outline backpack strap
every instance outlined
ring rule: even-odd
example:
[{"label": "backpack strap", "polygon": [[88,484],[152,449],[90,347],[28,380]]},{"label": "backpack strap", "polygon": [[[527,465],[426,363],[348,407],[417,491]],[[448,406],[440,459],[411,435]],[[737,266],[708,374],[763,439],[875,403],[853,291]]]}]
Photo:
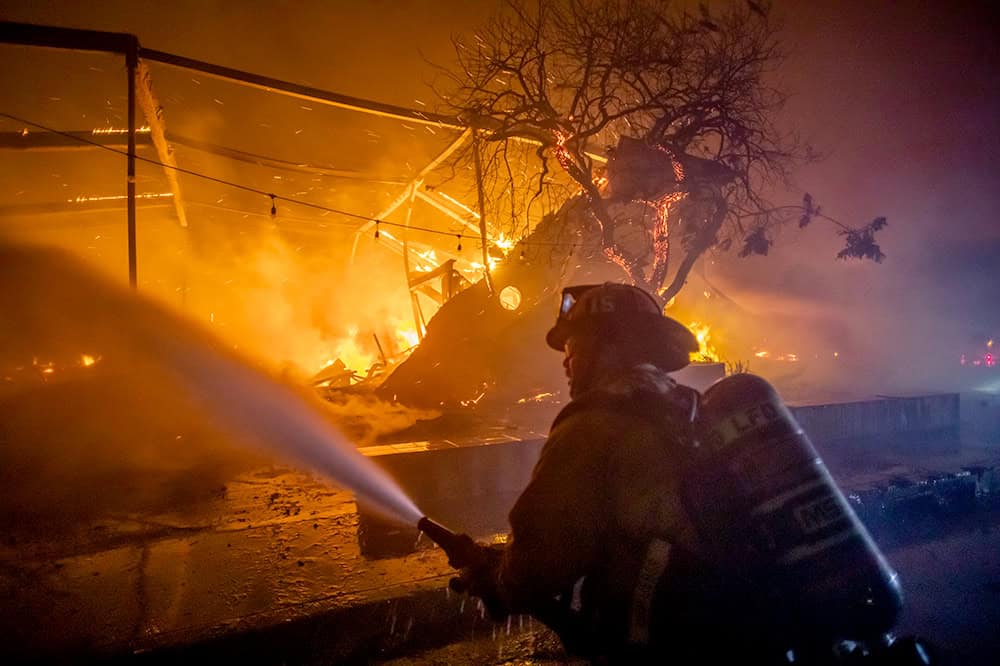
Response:
[{"label": "backpack strap", "polygon": [[699,415],[700,395],[695,389],[677,384],[666,394],[646,389],[638,388],[626,394],[609,392],[600,390],[591,391],[567,404],[559,413],[553,421],[552,428],[570,416],[579,412],[594,409],[602,409],[631,415],[651,423],[658,427],[674,430],[680,427],[684,429],[684,433],[693,443],[694,425]]},{"label": "backpack strap", "polygon": [[672,546],[668,541],[654,538],[649,543],[634,587],[630,606],[627,641],[634,645],[645,645],[649,643],[653,603],[660,581],[670,562]]}]

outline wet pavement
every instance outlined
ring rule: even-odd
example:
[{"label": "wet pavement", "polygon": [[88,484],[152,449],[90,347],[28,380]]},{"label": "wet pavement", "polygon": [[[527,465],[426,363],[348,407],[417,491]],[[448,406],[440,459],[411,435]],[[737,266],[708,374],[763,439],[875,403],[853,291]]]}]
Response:
[{"label": "wet pavement", "polygon": [[[918,635],[933,648],[939,664],[954,666],[992,665],[1000,662],[1000,509],[947,525],[931,525],[940,536],[886,551],[887,556],[900,574],[906,596],[906,606],[896,633],[900,636]],[[508,633],[502,625],[489,636],[470,638],[439,648],[378,662],[387,666],[476,665],[538,666],[579,665],[587,663],[565,656],[552,633],[536,625],[525,631]]]},{"label": "wet pavement", "polygon": [[[300,473],[269,466],[227,482],[196,514],[121,516],[92,527],[71,540],[3,545],[0,549],[0,594],[5,600],[0,629],[7,640],[7,654],[15,657],[100,658],[164,661],[215,659],[275,663],[457,663],[565,663],[551,636],[528,618],[514,618],[509,625],[492,625],[477,604],[447,592],[450,571],[440,550],[426,548],[402,557],[372,560],[362,555],[357,540],[358,515],[352,497]],[[995,663],[1000,614],[1000,508],[963,515],[946,514],[889,528],[897,538],[888,542],[888,556],[902,576],[909,600],[900,631],[921,634],[961,659],[952,663]],[[837,474],[845,489],[861,490],[910,476],[914,479],[999,459],[995,450],[970,449],[882,467],[879,471]]]},{"label": "wet pavement", "polygon": [[302,474],[272,467],[230,481],[215,500],[204,505],[201,517],[164,515],[126,516],[96,526],[71,542],[6,545],[0,553],[0,594],[6,601],[2,630],[17,653],[59,655],[111,655],[191,642],[291,621],[301,617],[390,600],[418,591],[441,591],[447,567],[439,551],[424,551],[396,560],[366,560],[360,556],[356,535],[357,513],[349,492],[335,490]]}]

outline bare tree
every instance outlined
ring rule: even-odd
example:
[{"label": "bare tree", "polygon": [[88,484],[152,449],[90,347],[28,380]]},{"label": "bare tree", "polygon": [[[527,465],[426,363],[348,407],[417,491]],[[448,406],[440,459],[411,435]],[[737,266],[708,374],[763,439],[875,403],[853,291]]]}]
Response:
[{"label": "bare tree", "polygon": [[[454,114],[476,129],[477,137],[452,166],[455,175],[479,172],[476,196],[491,225],[519,243],[495,267],[491,280],[483,280],[446,302],[429,322],[423,342],[380,386],[381,395],[414,404],[471,404],[488,392],[520,394],[551,380],[522,341],[539,338],[549,324],[560,286],[571,277],[599,278],[607,261],[619,266],[632,282],[668,301],[681,290],[697,259],[710,249],[729,250],[735,245],[740,256],[767,254],[777,228],[791,223],[805,226],[817,218],[833,222],[848,241],[840,257],[883,258],[874,235],[885,223],[884,217],[856,230],[827,217],[809,195],[793,205],[774,206],[764,194],[788,183],[792,167],[813,155],[773,121],[786,99],[768,83],[783,58],[768,8],[755,2],[733,3],[717,14],[703,7],[696,15],[660,0],[539,0],[530,6],[511,0],[470,42],[455,40],[459,67],[447,71],[438,92]],[[521,306],[506,310],[492,285],[517,287]]]},{"label": "bare tree", "polygon": [[[768,6],[757,2],[733,2],[713,13],[703,4],[695,14],[659,0],[539,0],[532,5],[510,0],[470,42],[455,40],[458,63],[439,92],[452,111],[480,131],[492,177],[496,221],[508,219],[513,235],[523,228],[533,200],[566,182],[553,177],[553,160],[589,205],[589,224],[578,230],[583,253],[601,255],[620,266],[634,283],[668,300],[679,292],[697,259],[710,248],[728,250],[737,244],[740,256],[767,254],[777,228],[796,221],[801,228],[818,218],[833,223],[847,242],[839,257],[884,259],[873,235],[886,223],[882,217],[861,228],[851,228],[825,215],[808,194],[796,205],[775,206],[764,194],[787,184],[794,165],[815,158],[810,149],[774,124],[786,97],[768,82],[784,58]],[[530,197],[515,193],[525,191],[524,158],[511,168],[512,143],[527,139],[536,144]]]}]

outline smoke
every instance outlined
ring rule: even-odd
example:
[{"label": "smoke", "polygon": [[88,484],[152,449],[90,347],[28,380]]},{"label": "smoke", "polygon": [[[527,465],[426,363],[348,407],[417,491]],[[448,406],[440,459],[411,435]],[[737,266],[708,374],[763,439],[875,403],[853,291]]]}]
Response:
[{"label": "smoke", "polygon": [[204,211],[199,210],[198,229],[182,230],[173,225],[147,231],[142,246],[143,273],[162,280],[147,287],[181,310],[202,321],[232,345],[296,378],[306,379],[339,358],[353,371],[363,374],[380,356],[376,335],[386,354],[398,353],[405,342],[397,332],[413,328],[401,267],[386,266],[363,247],[353,265],[350,260],[350,243],[340,229],[308,231],[285,230],[267,220],[248,225],[236,232],[222,220],[205,219]]},{"label": "smoke", "polygon": [[325,405],[325,411],[330,414],[341,430],[350,435],[352,441],[361,446],[374,445],[380,437],[405,430],[419,421],[431,420],[441,415],[438,411],[408,407],[398,403],[388,403],[368,393],[344,393],[330,396],[330,402]]},{"label": "smoke", "polygon": [[[12,378],[2,384],[5,500],[4,525],[26,538],[75,532],[101,520],[141,514],[198,513],[237,474],[267,462],[271,454],[243,447],[261,437],[237,432],[205,406],[215,397],[201,395],[173,370],[188,357],[166,358],[163,350],[137,341],[156,338],[142,313],[131,322],[102,280],[59,273],[65,260],[43,252],[35,256],[36,269],[4,267],[3,339],[10,344],[0,354],[0,371]],[[414,324],[401,261],[364,237],[352,262],[353,230],[361,223],[283,202],[272,219],[269,199],[213,182],[181,175],[181,189],[190,227],[182,230],[173,215],[173,198],[140,203],[137,219],[139,293],[212,331],[212,349],[246,358],[290,386],[302,386],[327,364],[339,359],[362,376],[376,360],[391,359],[413,343],[402,334]],[[421,151],[412,150],[412,165],[398,155],[412,148],[412,140],[399,141],[392,156],[371,143],[387,123],[323,109],[307,110],[299,102],[196,77],[185,71],[154,66],[153,80],[170,134],[288,161],[286,170],[227,159],[179,143],[174,147],[180,165],[219,178],[349,211],[374,214],[391,198],[389,188],[359,179],[331,177],[299,165],[321,165],[364,176],[403,178],[421,164]],[[124,159],[111,153],[87,150],[20,154],[4,164],[10,210],[0,218],[0,238],[64,248],[105,276],[124,283],[127,265],[124,203],[116,200],[98,207],[72,204],[77,197],[124,195]],[[125,124],[119,62],[67,55],[39,61],[35,50],[17,53],[4,80],[18,104],[6,109],[62,130]],[[379,436],[433,415],[354,396],[336,407],[310,399],[329,421],[345,426],[357,444],[372,444]],[[137,169],[137,192],[170,193],[161,168],[141,161]],[[17,207],[22,205],[62,206],[55,215]],[[39,83],[27,93],[17,80],[29,74]],[[140,155],[155,159],[152,149],[140,147]],[[271,432],[276,439],[287,440],[292,433]],[[19,126],[6,122],[4,130],[21,131]]]},{"label": "smoke", "polygon": [[699,313],[695,318],[712,323],[712,338],[725,360],[747,363],[750,370],[776,383],[786,400],[805,401],[855,399],[881,394],[982,389],[995,372],[985,367],[964,367],[959,363],[963,354],[971,361],[987,352],[986,343],[1000,332],[1000,321],[989,304],[999,278],[993,262],[996,242],[984,239],[956,244],[939,240],[909,257],[898,246],[900,236],[889,233],[883,242],[886,249],[898,249],[882,264],[835,261],[835,243],[806,238],[775,248],[768,257],[718,262],[707,269],[708,281],[696,274],[677,307]]},{"label": "smoke", "polygon": [[391,515],[413,523],[420,514],[372,463],[360,455],[331,426],[332,416],[310,391],[274,381],[211,335],[147,299],[134,296],[61,251],[0,245],[0,400],[0,481],[4,486],[0,516],[9,541],[77,533],[102,520],[169,511],[180,514],[198,512],[205,500],[223,491],[226,480],[275,456],[311,469],[355,491]]},{"label": "smoke", "polygon": [[[960,233],[965,241],[996,232],[997,96],[992,82],[997,53],[987,11],[978,5],[925,7],[903,2],[872,9],[867,3],[810,3],[807,10],[783,5],[792,53],[777,75],[792,96],[784,119],[829,158],[797,174],[797,180],[827,211],[851,225],[885,214],[891,222],[882,243],[890,259],[879,267],[834,262],[835,244],[809,243],[783,255],[778,248],[794,240],[787,234],[768,258],[733,263],[726,276],[709,274],[731,298],[692,318],[712,324],[712,336],[725,356],[777,380],[798,398],[946,387],[963,350],[998,334],[986,304],[995,298],[996,272],[957,272],[965,251],[941,240]],[[359,372],[379,356],[373,333],[386,348],[403,345],[392,332],[414,320],[398,257],[369,251],[370,238],[363,238],[358,262],[347,268],[354,226],[282,203],[272,222],[267,199],[182,176],[192,229],[178,230],[168,207],[139,210],[139,285],[210,328],[229,344],[294,378],[306,378],[337,357]],[[90,6],[12,7],[11,19],[137,32],[145,45],[362,97],[414,107],[433,102],[425,83],[434,71],[414,55],[420,50],[432,63],[450,60],[449,32],[465,32],[480,21],[481,8],[469,3],[446,3],[415,11],[412,1],[388,7],[356,5],[267,9],[236,19],[226,7],[150,8],[115,2],[95,12]],[[445,139],[444,133],[320,107],[212,80],[182,69],[152,65],[154,83],[170,133],[289,161],[396,179],[412,176]],[[35,49],[9,49],[10,62],[0,78],[10,94],[7,109],[67,130],[125,122],[119,59]],[[395,185],[345,180],[224,159],[176,144],[179,164],[258,188],[372,215],[400,190]],[[3,167],[10,202],[63,200],[62,195],[122,193],[122,159],[87,150],[20,154]],[[61,244],[121,278],[125,264],[122,210],[115,216],[22,220],[18,235]],[[165,191],[159,168],[140,164],[138,190]],[[685,300],[697,300],[701,290],[691,284]],[[774,356],[790,354],[799,361],[778,361]]]}]

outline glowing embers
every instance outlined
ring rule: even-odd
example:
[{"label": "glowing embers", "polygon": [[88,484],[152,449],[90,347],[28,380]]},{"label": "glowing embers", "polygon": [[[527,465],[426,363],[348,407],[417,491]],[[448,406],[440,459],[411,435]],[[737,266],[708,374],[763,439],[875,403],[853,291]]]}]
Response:
[{"label": "glowing embers", "polygon": [[520,290],[516,287],[512,285],[508,285],[499,291],[498,299],[501,306],[508,311],[514,311],[518,309],[522,302],[522,295]]},{"label": "glowing embers", "polygon": [[554,402],[558,402],[558,397],[556,393],[548,392],[543,392],[535,395],[518,399],[517,404],[539,403]]},{"label": "glowing embers", "polygon": [[[464,407],[469,407],[477,405],[486,395],[486,387],[484,384],[481,391],[475,398],[468,400],[464,400],[460,401],[460,405]],[[445,403],[440,403],[443,405]]]},{"label": "glowing embers", "polygon": [[[754,351],[754,356],[759,359],[786,362],[797,362],[800,360],[798,354],[794,353],[785,353],[773,354],[767,350],[762,349]],[[839,358],[839,352],[833,352],[833,358]]]},{"label": "glowing embers", "polygon": [[603,253],[608,260],[611,261],[620,267],[627,274],[631,273],[630,272],[631,265],[629,261],[619,250],[614,247],[603,247]]},{"label": "glowing embers", "polygon": [[5,384],[17,385],[26,382],[30,384],[40,381],[45,382],[77,372],[81,372],[94,366],[103,358],[99,355],[83,353],[77,359],[41,360],[37,357],[33,357],[31,363],[16,366],[3,369],[2,380]]},{"label": "glowing embers", "polygon": [[[78,196],[67,200],[68,203],[86,203],[112,201],[121,201],[129,199],[127,194],[120,195],[106,195]],[[149,200],[170,198],[175,195],[171,192],[163,193],[148,193],[136,194],[135,198],[141,200]]]},{"label": "glowing embers", "polygon": [[573,168],[573,162],[568,150],[565,145],[568,137],[565,133],[558,130],[554,132],[555,140],[554,154],[561,167],[567,172],[571,172]]},{"label": "glowing embers", "polygon": [[[125,128],[104,127],[106,128],[93,128],[91,131],[94,136],[106,135],[127,135],[129,130]],[[149,126],[143,126],[136,129],[136,133],[147,134],[145,133],[150,133],[151,129]]]},{"label": "glowing embers", "polygon": [[657,276],[661,272],[665,270],[669,260],[669,228],[668,223],[670,208],[674,203],[684,198],[685,192],[672,192],[649,204],[655,209],[655,220],[652,232],[653,242],[653,276]]}]

